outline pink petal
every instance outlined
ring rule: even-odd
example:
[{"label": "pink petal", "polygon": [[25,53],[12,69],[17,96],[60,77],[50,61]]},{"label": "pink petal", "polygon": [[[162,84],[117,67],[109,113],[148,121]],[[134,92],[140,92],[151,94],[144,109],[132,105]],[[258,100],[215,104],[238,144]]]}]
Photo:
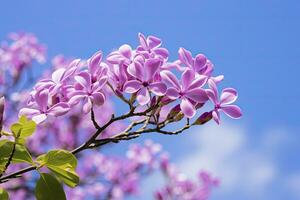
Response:
[{"label": "pink petal", "polygon": [[142,106],[147,104],[150,100],[150,96],[148,90],[146,88],[142,88],[138,91],[137,96],[137,101],[138,101],[141,106],[142,104]]},{"label": "pink petal", "polygon": [[207,81],[207,76],[202,75],[198,75],[195,80],[193,80],[188,89],[199,88],[199,87],[203,87]]},{"label": "pink petal", "polygon": [[88,91],[91,89],[91,75],[87,72],[84,71],[84,72],[79,73],[78,75],[73,78],[84,88]]},{"label": "pink petal", "polygon": [[182,85],[184,90],[189,88],[189,87],[191,83],[194,79],[195,78],[195,74],[192,70],[188,69],[184,71],[181,78],[182,80]]},{"label": "pink petal", "polygon": [[124,91],[128,93],[134,93],[141,89],[142,85],[140,81],[134,80],[130,80],[132,81],[127,81],[124,85]]},{"label": "pink petal", "polygon": [[205,55],[201,54],[198,54],[195,59],[194,67],[197,72],[201,70],[205,67],[207,61],[207,57],[206,59]]},{"label": "pink petal", "polygon": [[61,68],[56,70],[52,73],[52,80],[56,83],[60,83],[61,80],[66,70],[65,68]]},{"label": "pink petal", "polygon": [[206,91],[207,95],[211,101],[215,104],[219,103],[218,102],[217,96],[216,98],[214,91],[213,93],[213,90],[209,89],[204,90]]},{"label": "pink petal", "polygon": [[171,87],[167,89],[167,91],[166,95],[171,99],[175,99],[179,98],[180,94],[179,96],[179,91],[175,88],[173,87]]},{"label": "pink petal", "polygon": [[213,111],[212,114],[212,116],[214,120],[217,124],[220,124],[220,116],[218,111]]},{"label": "pink petal", "polygon": [[46,120],[47,116],[46,114],[38,114],[40,115],[33,116],[32,119],[36,124],[40,124],[42,122]]},{"label": "pink petal", "polygon": [[38,91],[35,95],[35,100],[40,108],[41,111],[46,112],[48,104],[48,98],[49,90],[47,89],[43,89],[45,90]]},{"label": "pink petal", "polygon": [[208,99],[208,98],[207,94],[205,90],[201,88],[194,88],[196,89],[189,90],[186,92],[185,97],[186,97],[194,101],[199,103],[203,103],[207,101]]},{"label": "pink petal", "polygon": [[167,90],[167,86],[163,83],[159,82],[154,82],[156,83],[151,83],[149,86],[150,91],[152,92],[156,95],[161,96],[165,94]]},{"label": "pink petal", "polygon": [[242,115],[241,109],[238,106],[234,105],[225,105],[227,106],[222,106],[221,108],[226,115],[234,119],[237,119],[241,117]]},{"label": "pink petal", "polygon": [[154,76],[158,69],[159,69],[161,62],[159,59],[150,59],[145,62],[146,77],[145,81],[146,79],[147,81],[153,79]]},{"label": "pink petal", "polygon": [[79,101],[83,99],[88,95],[84,94],[78,94],[80,95],[75,95],[71,97],[68,103],[72,106],[78,103],[79,103]]},{"label": "pink petal", "polygon": [[235,89],[231,88],[227,88],[223,90],[220,98],[220,104],[223,105],[230,104],[236,101],[237,97],[237,91]]},{"label": "pink petal", "polygon": [[124,57],[122,55],[121,56],[119,52],[114,52],[110,53],[107,57],[107,61],[112,64],[118,64],[124,60]]},{"label": "pink petal", "polygon": [[131,58],[132,54],[132,49],[129,45],[125,44],[123,45],[119,48],[119,52],[125,57],[129,59]]},{"label": "pink petal", "polygon": [[60,116],[66,114],[70,109],[69,105],[67,103],[61,102],[57,104],[56,104],[50,108],[47,112],[49,115]]},{"label": "pink petal", "polygon": [[137,61],[134,62],[128,66],[127,70],[129,74],[136,78],[140,80],[144,80],[145,79],[144,75],[144,71],[143,67],[141,63]]},{"label": "pink petal", "polygon": [[219,94],[218,96],[218,91],[216,83],[211,79],[208,80],[208,85],[213,92],[216,99],[217,97],[218,99]]},{"label": "pink petal", "polygon": [[147,42],[149,45],[150,49],[152,49],[161,45],[161,40],[158,38],[154,36],[148,36],[147,41]]},{"label": "pink petal", "polygon": [[79,62],[80,64],[80,59],[76,59],[72,61],[69,65],[65,72],[61,81],[64,81],[71,76],[74,75],[78,68]]},{"label": "pink petal", "polygon": [[34,115],[40,114],[40,111],[36,109],[30,108],[22,108],[19,112],[19,117],[23,115],[30,117]]},{"label": "pink petal", "polygon": [[166,58],[164,59],[168,58],[169,53],[167,49],[163,48],[156,48],[158,49],[154,49],[153,52],[158,55],[159,55],[164,58]]},{"label": "pink petal", "polygon": [[99,51],[97,52],[93,55],[89,61],[88,67],[89,65],[89,71],[92,73],[90,74],[95,74],[97,70],[98,67],[99,69],[100,65],[100,64],[102,60],[102,53],[103,52]]},{"label": "pink petal", "polygon": [[187,49],[181,48],[180,48],[178,52],[179,54],[179,58],[181,62],[187,66],[192,66],[193,62],[193,60],[191,52],[186,50]]},{"label": "pink petal", "polygon": [[180,107],[182,111],[186,117],[191,118],[196,114],[196,110],[190,101],[184,98],[183,98],[180,104]]},{"label": "pink petal", "polygon": [[101,90],[103,87],[107,82],[108,78],[107,76],[104,76],[100,78],[99,81],[95,82],[92,86],[92,90],[93,92]]},{"label": "pink petal", "polygon": [[178,80],[176,76],[171,72],[167,70],[163,70],[160,74],[163,80],[170,84],[178,89],[180,89],[181,88]]},{"label": "pink petal", "polygon": [[103,104],[104,104],[105,100],[105,98],[104,94],[101,93],[101,92],[97,92],[92,94],[93,102],[95,104],[99,106]]},{"label": "pink petal", "polygon": [[146,40],[145,36],[141,33],[138,34],[139,40],[139,41],[141,45],[144,49],[148,49],[147,41]]},{"label": "pink petal", "polygon": [[89,112],[90,112],[90,111],[92,108],[92,103],[91,98],[87,97],[86,100],[86,101],[83,106],[83,111],[85,114]]}]

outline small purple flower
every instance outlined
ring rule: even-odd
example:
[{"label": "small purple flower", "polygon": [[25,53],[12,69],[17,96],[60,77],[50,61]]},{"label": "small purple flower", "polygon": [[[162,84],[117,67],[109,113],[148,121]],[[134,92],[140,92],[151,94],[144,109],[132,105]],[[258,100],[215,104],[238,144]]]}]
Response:
[{"label": "small purple flower", "polygon": [[212,80],[208,80],[208,84],[210,88],[206,90],[208,96],[210,100],[214,103],[215,107],[212,113],[213,118],[216,122],[218,125],[220,122],[220,117],[219,110],[223,111],[226,115],[234,119],[239,119],[242,115],[241,109],[238,106],[234,105],[229,105],[236,101],[238,95],[236,90],[232,88],[225,88],[222,92],[219,100],[218,96],[219,96],[216,83]]},{"label": "small purple flower", "polygon": [[70,97],[69,104],[72,105],[79,103],[80,99],[84,101],[83,109],[84,113],[88,113],[91,109],[93,104],[100,106],[101,105],[105,102],[105,96],[102,91],[103,86],[106,84],[107,80],[107,76],[104,76],[98,79],[100,80],[92,83],[92,78],[90,73],[89,73],[85,71],[78,74],[78,75],[74,77],[76,81],[75,87],[75,91],[74,91],[70,93]]},{"label": "small purple flower", "polygon": [[186,117],[191,118],[196,114],[196,109],[194,103],[203,103],[207,101],[208,99],[207,95],[204,89],[200,88],[205,84],[206,80],[206,77],[204,76],[195,77],[195,73],[192,70],[188,69],[184,71],[181,77],[181,85],[180,83],[176,76],[171,72],[166,70],[161,72],[162,79],[169,83],[171,86],[167,91],[166,95],[171,99],[176,99],[180,98],[181,100],[180,107],[182,111]]},{"label": "small purple flower", "polygon": [[68,67],[66,68],[60,68],[56,70],[52,73],[52,79],[45,79],[38,82],[35,87],[36,90],[42,90],[46,88],[49,89],[49,90],[51,94],[52,95],[56,94],[62,87],[67,80],[72,76],[74,75],[78,68],[78,63],[79,65],[80,61],[81,60],[77,59],[73,61],[72,61]]},{"label": "small purple flower", "polygon": [[160,47],[162,43],[160,39],[154,36],[148,36],[147,38],[141,33],[140,32],[138,36],[139,38],[140,46],[137,47],[137,53],[138,53],[142,54],[145,58],[154,57],[162,58],[163,59],[167,59],[169,54],[167,49],[163,48]]},{"label": "small purple flower", "polygon": [[19,113],[19,116],[25,115],[29,117],[38,124],[46,120],[46,119],[48,115],[53,116],[60,116],[66,114],[70,109],[69,105],[68,104],[64,102],[60,102],[51,106],[48,106],[49,98],[49,91],[48,89],[44,89],[35,93],[35,96],[34,96],[36,104],[34,104],[35,108],[22,108]]},{"label": "small purple flower", "polygon": [[128,93],[136,93],[137,91],[137,101],[138,101],[140,105],[146,105],[150,100],[150,96],[149,91],[155,94],[156,95],[161,96],[165,94],[167,89],[166,85],[160,81],[158,81],[154,80],[154,76],[156,75],[161,64],[161,60],[153,58],[153,59],[146,60],[145,63],[138,62],[138,61],[134,62],[134,64],[130,65],[127,70],[129,74],[135,78],[135,80],[131,80],[126,82],[124,86],[124,91]]}]

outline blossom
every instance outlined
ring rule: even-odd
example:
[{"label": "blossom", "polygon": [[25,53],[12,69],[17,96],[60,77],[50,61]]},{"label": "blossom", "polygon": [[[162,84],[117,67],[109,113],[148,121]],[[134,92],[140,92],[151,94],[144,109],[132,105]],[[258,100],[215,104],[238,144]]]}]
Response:
[{"label": "blossom", "polygon": [[38,82],[35,87],[36,90],[42,90],[46,88],[50,91],[52,95],[56,94],[64,85],[64,84],[70,77],[74,75],[78,68],[78,64],[80,63],[80,59],[74,59],[67,68],[60,68],[56,70],[52,73],[52,78],[50,79],[45,79]]},{"label": "blossom", "polygon": [[102,105],[105,101],[105,96],[101,90],[106,83],[107,81],[107,76],[104,76],[99,79],[100,80],[93,83],[92,82],[92,78],[91,74],[85,71],[83,71],[74,77],[76,81],[75,87],[75,91],[71,92],[70,95],[71,96],[69,102],[70,105],[74,105],[78,103],[82,99],[84,103],[83,108],[84,113],[88,113],[91,109],[93,104],[98,105]]},{"label": "blossom", "polygon": [[49,90],[47,89],[43,89],[45,90],[37,91],[34,97],[36,103],[33,108],[22,108],[19,112],[19,116],[25,115],[30,117],[38,124],[46,120],[46,119],[48,115],[53,116],[60,116],[66,114],[70,109],[69,105],[68,104],[64,102],[60,102],[55,104],[51,106],[48,105],[49,99]]},{"label": "blossom", "polygon": [[128,93],[136,93],[137,91],[137,101],[138,101],[140,105],[144,105],[150,102],[150,96],[149,91],[155,94],[156,95],[161,96],[165,94],[167,89],[165,84],[160,81],[154,80],[154,76],[155,76],[162,62],[158,59],[152,58],[154,59],[149,59],[144,62],[146,63],[137,62],[139,61],[134,62],[134,64],[129,66],[127,70],[129,74],[133,76],[136,79],[128,81],[127,81],[124,86],[124,91]]},{"label": "blossom", "polygon": [[208,99],[207,95],[204,89],[200,88],[205,84],[206,80],[206,76],[195,77],[195,73],[192,70],[188,69],[184,71],[181,77],[181,83],[177,78],[172,72],[165,70],[161,72],[162,79],[168,82],[171,86],[167,91],[166,95],[171,99],[176,99],[180,98],[181,100],[180,107],[182,111],[186,117],[191,118],[196,114],[196,109],[194,103],[203,103],[207,101]]},{"label": "blossom", "polygon": [[163,59],[167,59],[169,54],[167,49],[163,48],[160,47],[162,43],[160,39],[154,36],[148,36],[147,38],[141,33],[138,34],[140,44],[137,48],[137,53],[139,53],[143,55],[143,56],[147,58],[152,57],[157,57]]},{"label": "blossom", "polygon": [[242,115],[241,109],[236,105],[228,105],[234,103],[236,100],[238,95],[236,90],[232,88],[224,88],[221,94],[220,99],[218,99],[218,95],[219,96],[216,83],[212,80],[209,80],[208,82],[210,89],[207,89],[206,91],[209,98],[214,104],[214,109],[212,113],[213,118],[216,122],[218,125],[220,122],[220,116],[219,111],[223,111],[226,115],[232,118],[237,119],[241,117]]}]

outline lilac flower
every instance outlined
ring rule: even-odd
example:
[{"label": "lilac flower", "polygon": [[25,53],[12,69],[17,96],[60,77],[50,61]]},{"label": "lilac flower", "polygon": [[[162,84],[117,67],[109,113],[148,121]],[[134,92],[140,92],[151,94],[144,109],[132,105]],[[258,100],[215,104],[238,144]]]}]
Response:
[{"label": "lilac flower", "polygon": [[164,59],[167,59],[169,54],[167,49],[163,48],[160,47],[162,43],[160,39],[154,36],[148,36],[147,38],[141,33],[140,32],[138,36],[139,38],[140,46],[137,47],[137,53],[138,53],[142,54],[145,58],[156,57]]},{"label": "lilac flower", "polygon": [[42,90],[46,88],[49,89],[49,90],[51,94],[52,95],[56,94],[62,87],[67,80],[72,76],[74,75],[78,68],[78,64],[80,63],[80,59],[75,59],[77,60],[72,61],[68,67],[66,68],[60,68],[56,70],[52,73],[52,79],[45,79],[38,82],[35,87],[36,90]]},{"label": "lilac flower", "polygon": [[101,90],[106,83],[107,81],[107,76],[104,76],[99,79],[100,80],[93,83],[92,82],[92,78],[90,73],[83,71],[85,72],[81,72],[76,76],[74,77],[77,82],[75,85],[75,91],[74,91],[69,95],[71,96],[69,102],[70,105],[74,105],[78,103],[82,99],[84,103],[83,108],[84,113],[88,113],[91,109],[93,104],[100,106],[101,105],[105,102],[105,96]]},{"label": "lilac flower", "polygon": [[208,84],[210,88],[206,90],[208,96],[210,100],[214,103],[215,107],[212,113],[213,118],[216,122],[218,125],[220,122],[220,116],[219,111],[223,111],[226,115],[232,118],[237,119],[241,117],[242,115],[241,109],[238,106],[234,105],[229,105],[236,101],[238,95],[236,90],[232,88],[225,88],[222,92],[220,97],[220,101],[218,98],[218,92],[216,84],[213,80],[208,80]]},{"label": "lilac flower", "polygon": [[180,107],[182,111],[186,117],[191,118],[195,115],[196,111],[196,109],[194,105],[194,103],[203,103],[207,101],[208,99],[207,95],[204,89],[200,88],[205,84],[206,80],[206,76],[201,76],[197,78],[196,79],[195,74],[192,70],[188,69],[182,74],[181,79],[181,85],[177,78],[172,72],[165,70],[161,72],[162,79],[168,82],[171,86],[167,91],[166,95],[171,99],[176,99],[180,98],[181,100]]},{"label": "lilac flower", "polygon": [[132,63],[135,54],[130,46],[126,44],[123,44],[118,50],[111,53],[107,56],[107,61],[112,64],[123,64],[127,66]]},{"label": "lilac flower", "polygon": [[128,93],[136,93],[137,91],[137,101],[138,101],[140,105],[146,105],[150,100],[150,96],[149,91],[155,94],[156,95],[161,96],[165,94],[167,89],[165,84],[160,81],[157,81],[153,79],[157,72],[162,62],[158,59],[150,59],[145,61],[145,63],[138,62],[134,62],[134,64],[129,66],[128,69],[128,73],[134,77],[135,77],[135,80],[131,80],[126,82],[124,86],[124,91]]},{"label": "lilac flower", "polygon": [[193,59],[191,52],[183,48],[180,48],[178,52],[179,56],[179,60],[181,64],[183,64],[187,67],[192,70],[198,75],[198,74],[207,76],[208,79],[212,79],[217,83],[223,80],[225,76],[221,75],[216,77],[212,77],[213,68],[214,68],[212,63],[207,59],[205,55],[201,54],[196,55],[195,59],[194,57]]},{"label": "lilac flower", "polygon": [[92,83],[93,83],[107,75],[108,70],[108,66],[104,63],[102,61],[102,53],[101,51],[97,51],[88,61],[88,69],[92,79],[91,78]]},{"label": "lilac flower", "polygon": [[24,115],[30,117],[38,124],[46,120],[47,116],[60,116],[66,114],[70,109],[69,105],[67,103],[61,102],[60,102],[49,107],[48,105],[49,97],[49,89],[45,89],[40,91],[36,92],[35,96],[35,100],[36,104],[34,108],[22,108],[19,113],[19,116]]}]

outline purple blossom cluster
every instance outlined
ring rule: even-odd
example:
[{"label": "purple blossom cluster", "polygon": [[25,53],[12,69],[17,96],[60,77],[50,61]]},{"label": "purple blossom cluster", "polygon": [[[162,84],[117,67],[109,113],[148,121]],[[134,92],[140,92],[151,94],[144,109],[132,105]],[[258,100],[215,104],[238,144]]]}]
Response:
[{"label": "purple blossom cluster", "polygon": [[[104,61],[102,51],[97,52],[90,58],[86,62],[78,59],[72,61],[68,66],[64,65],[53,72],[50,78],[43,79],[38,82],[31,93],[30,98],[26,107],[20,110],[20,115],[27,115],[38,123],[45,121],[48,116],[53,116],[58,117],[66,114],[77,105],[81,105],[83,113],[89,113],[94,105],[99,106],[103,105],[108,99],[110,95],[109,88],[118,96],[130,94],[136,101],[139,106],[150,105],[153,98],[160,97],[168,102],[180,101],[180,108],[186,118],[194,118],[197,108],[201,107],[210,100],[214,104],[214,108],[211,112],[214,120],[218,123],[220,122],[220,110],[232,118],[238,118],[242,115],[239,107],[235,105],[229,105],[237,99],[237,91],[232,88],[227,88],[223,90],[219,101],[217,85],[223,80],[223,76],[214,77],[212,74],[214,67],[210,60],[206,58],[203,54],[199,54],[193,57],[190,51],[183,48],[179,48],[179,59],[173,62],[168,61],[169,54],[167,49],[161,47],[162,43],[159,38],[152,36],[145,37],[143,34],[139,34],[139,46],[135,49],[126,44],[121,46],[119,49],[110,53]],[[176,71],[182,74],[180,80],[175,76]]]},{"label": "purple blossom cluster", "polygon": [[25,68],[30,67],[33,62],[35,61],[39,63],[44,63],[46,58],[46,47],[39,43],[38,39],[33,34],[29,33],[12,33],[7,36],[12,41],[10,42],[5,41],[1,43],[0,50],[0,84],[5,84],[5,76],[6,72],[10,73],[14,80],[16,82],[22,72]]},{"label": "purple blossom cluster", "polygon": [[[128,104],[133,113],[139,113],[155,107],[158,101],[161,107],[151,114],[147,122],[147,116],[143,115],[131,116],[128,121],[115,121],[105,128],[95,139],[100,140],[110,139],[124,132],[134,129],[132,133],[137,133],[144,128],[141,122],[146,122],[154,127],[158,127],[186,118],[189,126],[189,121],[200,112],[200,117],[196,119],[195,124],[201,124],[213,119],[219,124],[221,111],[230,117],[236,119],[242,116],[240,108],[233,104],[237,98],[237,91],[232,88],[225,88],[219,96],[218,86],[225,77],[213,75],[214,65],[204,54],[199,54],[194,57],[187,49],[180,48],[178,52],[178,60],[169,61],[169,51],[163,47],[160,39],[154,36],[145,37],[142,33],[138,35],[139,44],[135,49],[126,43],[105,57],[101,51],[97,52],[87,60],[79,59],[70,59],[60,55],[54,57],[51,63],[51,70],[45,71],[30,91],[24,90],[20,92],[11,90],[9,85],[5,84],[1,76],[8,71],[15,82],[35,61],[40,63],[45,61],[46,48],[40,44],[33,34],[20,34],[14,33],[9,36],[13,42],[9,45],[4,43],[0,49],[0,91],[4,85],[5,107],[4,98],[0,98],[0,130],[9,130],[9,124],[17,120],[16,114],[25,115],[39,124],[35,134],[28,139],[27,144],[33,157],[40,155],[51,149],[65,149],[71,151],[93,136],[94,131],[108,124],[116,112],[113,101],[115,96]],[[166,184],[157,190],[154,197],[158,200],[176,199],[191,200],[207,200],[213,188],[219,184],[219,180],[214,178],[208,173],[204,171],[200,172],[197,180],[190,180],[171,163],[160,145],[147,140],[144,145],[133,144],[126,153],[126,157],[119,157],[108,154],[94,150],[81,154],[78,158],[78,173],[80,177],[80,184],[74,188],[65,188],[69,199],[123,199],[128,196],[141,194],[140,182],[143,178],[159,170],[166,176]],[[33,199],[33,183],[37,178],[32,172],[21,178],[2,184],[10,193],[12,199]],[[7,171],[9,173],[23,168],[23,165],[10,165]],[[212,103],[212,108],[202,106]],[[171,133],[176,135],[185,129]],[[132,127],[126,125],[130,122],[134,123]],[[170,134],[167,130],[159,133]],[[0,139],[11,137],[2,135]]]}]

